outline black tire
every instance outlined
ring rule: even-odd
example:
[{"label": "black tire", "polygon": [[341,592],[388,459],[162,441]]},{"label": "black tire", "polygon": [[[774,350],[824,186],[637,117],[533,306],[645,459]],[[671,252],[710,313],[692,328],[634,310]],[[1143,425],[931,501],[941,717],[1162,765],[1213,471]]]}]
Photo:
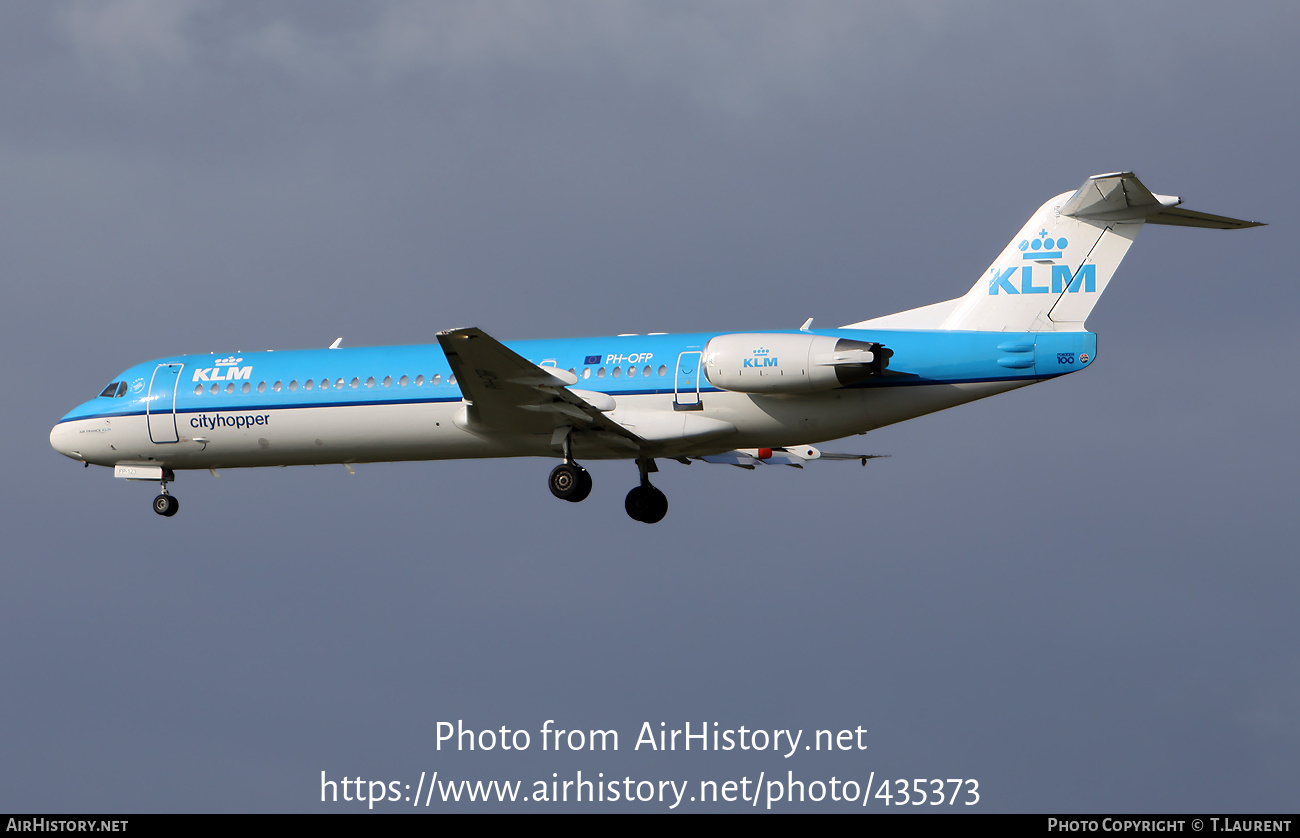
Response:
[{"label": "black tire", "polygon": [[589,472],[585,469],[579,468],[579,483],[576,491],[573,497],[567,499],[573,502],[580,502],[586,499],[590,495],[593,485],[593,481]]},{"label": "black tire", "polygon": [[625,501],[625,509],[628,515],[634,520],[649,524],[657,523],[666,516],[668,505],[666,496],[654,486],[636,486],[628,494]]},{"label": "black tire", "polygon": [[646,506],[646,494],[643,487],[637,486],[628,492],[625,501],[625,510],[629,517],[637,521],[642,521]]},{"label": "black tire", "polygon": [[648,507],[640,520],[645,523],[652,524],[659,522],[665,517],[668,510],[668,501],[665,494],[655,487],[649,486],[649,502]]},{"label": "black tire", "polygon": [[153,500],[153,508],[156,513],[165,517],[171,517],[175,515],[179,508],[179,501],[173,496],[160,494]]},{"label": "black tire", "polygon": [[548,480],[550,490],[555,497],[571,502],[578,502],[586,498],[591,490],[591,478],[585,470],[568,464],[561,464],[553,469]]}]

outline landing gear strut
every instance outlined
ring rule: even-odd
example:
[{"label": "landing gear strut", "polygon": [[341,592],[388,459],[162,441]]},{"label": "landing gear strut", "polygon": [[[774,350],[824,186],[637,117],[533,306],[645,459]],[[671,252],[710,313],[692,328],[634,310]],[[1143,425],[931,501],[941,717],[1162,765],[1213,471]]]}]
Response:
[{"label": "landing gear strut", "polygon": [[625,511],[634,520],[649,524],[657,523],[665,517],[668,509],[668,502],[666,496],[649,482],[648,474],[658,470],[652,458],[639,458],[636,462],[639,470],[640,478],[640,485],[632,489],[628,494],[625,501]]},{"label": "landing gear strut", "polygon": [[592,489],[592,479],[589,473],[574,462],[572,455],[570,438],[566,435],[563,442],[565,462],[553,469],[549,477],[549,489],[555,497],[574,503],[582,501],[588,497]]},{"label": "landing gear strut", "polygon": [[167,486],[169,479],[174,479],[174,475],[170,469],[164,469],[161,484],[161,493],[153,500],[153,510],[159,515],[166,517],[173,517],[179,510],[179,500],[168,493]]}]

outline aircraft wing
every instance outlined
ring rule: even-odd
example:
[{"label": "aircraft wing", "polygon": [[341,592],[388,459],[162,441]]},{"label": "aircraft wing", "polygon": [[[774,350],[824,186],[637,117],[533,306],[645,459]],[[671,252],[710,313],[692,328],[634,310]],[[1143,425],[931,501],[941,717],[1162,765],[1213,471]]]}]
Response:
[{"label": "aircraft wing", "polygon": [[613,408],[613,399],[593,392],[590,397],[608,399],[610,404],[598,406],[567,387],[577,380],[568,371],[535,365],[477,327],[445,330],[437,338],[449,362],[465,400],[469,403],[470,425],[506,433],[549,433],[568,428],[592,432],[621,447],[640,451],[650,447],[646,440],[606,416],[600,407]]}]

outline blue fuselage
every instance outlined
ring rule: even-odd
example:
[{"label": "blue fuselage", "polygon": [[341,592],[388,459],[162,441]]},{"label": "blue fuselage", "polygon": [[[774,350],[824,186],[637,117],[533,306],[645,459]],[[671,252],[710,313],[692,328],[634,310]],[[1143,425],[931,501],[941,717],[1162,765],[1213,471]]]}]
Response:
[{"label": "blue fuselage", "polygon": [[[463,409],[462,392],[440,344],[190,355],[158,359],[126,369],[103,394],[64,415],[51,434],[52,445],[64,454],[93,463],[147,462],[177,468],[553,454],[548,440],[489,438],[467,431],[451,412]],[[572,389],[610,395],[622,409],[671,411],[686,392],[698,399],[700,414],[728,421],[738,430],[730,437],[665,448],[665,455],[708,453],[743,446],[815,442],[850,435],[1081,369],[1095,357],[1096,336],[1088,332],[1007,333],[1003,332],[818,330],[764,334],[820,336],[877,343],[891,350],[887,373],[846,387],[801,395],[736,393],[712,385],[700,356],[716,333],[643,335],[511,342],[505,345],[534,364],[570,372],[577,380]],[[775,364],[778,360],[764,358],[744,363]],[[588,456],[617,456],[593,450]]]}]

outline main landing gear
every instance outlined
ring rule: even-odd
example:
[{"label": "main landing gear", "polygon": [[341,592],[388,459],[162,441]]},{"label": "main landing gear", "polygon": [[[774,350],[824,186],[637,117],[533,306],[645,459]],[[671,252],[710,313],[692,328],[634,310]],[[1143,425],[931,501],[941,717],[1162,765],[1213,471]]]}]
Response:
[{"label": "main landing gear", "polygon": [[[640,475],[640,484],[629,492],[625,501],[625,511],[634,520],[649,524],[657,523],[665,517],[668,509],[668,501],[662,491],[650,484],[648,474],[658,470],[652,458],[641,458],[636,461]],[[588,471],[579,466],[569,458],[566,444],[566,462],[555,467],[550,474],[548,483],[550,490],[555,497],[571,502],[580,502],[588,497],[592,488],[592,479]]]},{"label": "main landing gear", "polygon": [[574,463],[565,463],[553,468],[549,478],[549,484],[550,490],[555,497],[571,502],[580,502],[588,497],[592,488],[592,479],[589,472]]},{"label": "main landing gear", "polygon": [[168,493],[167,486],[169,479],[174,479],[174,475],[170,469],[164,469],[161,484],[161,493],[153,500],[153,509],[156,514],[166,517],[173,517],[179,510],[179,500]]},{"label": "main landing gear", "polygon": [[592,488],[592,478],[586,470],[577,465],[573,458],[570,437],[567,432],[563,439],[564,462],[552,470],[548,481],[550,490],[555,497],[574,503],[582,501],[588,497]]},{"label": "main landing gear", "polygon": [[634,520],[649,524],[657,523],[665,517],[668,509],[668,502],[664,493],[649,483],[648,474],[658,470],[652,458],[641,458],[636,461],[640,476],[640,484],[629,492],[625,501],[625,511]]}]

